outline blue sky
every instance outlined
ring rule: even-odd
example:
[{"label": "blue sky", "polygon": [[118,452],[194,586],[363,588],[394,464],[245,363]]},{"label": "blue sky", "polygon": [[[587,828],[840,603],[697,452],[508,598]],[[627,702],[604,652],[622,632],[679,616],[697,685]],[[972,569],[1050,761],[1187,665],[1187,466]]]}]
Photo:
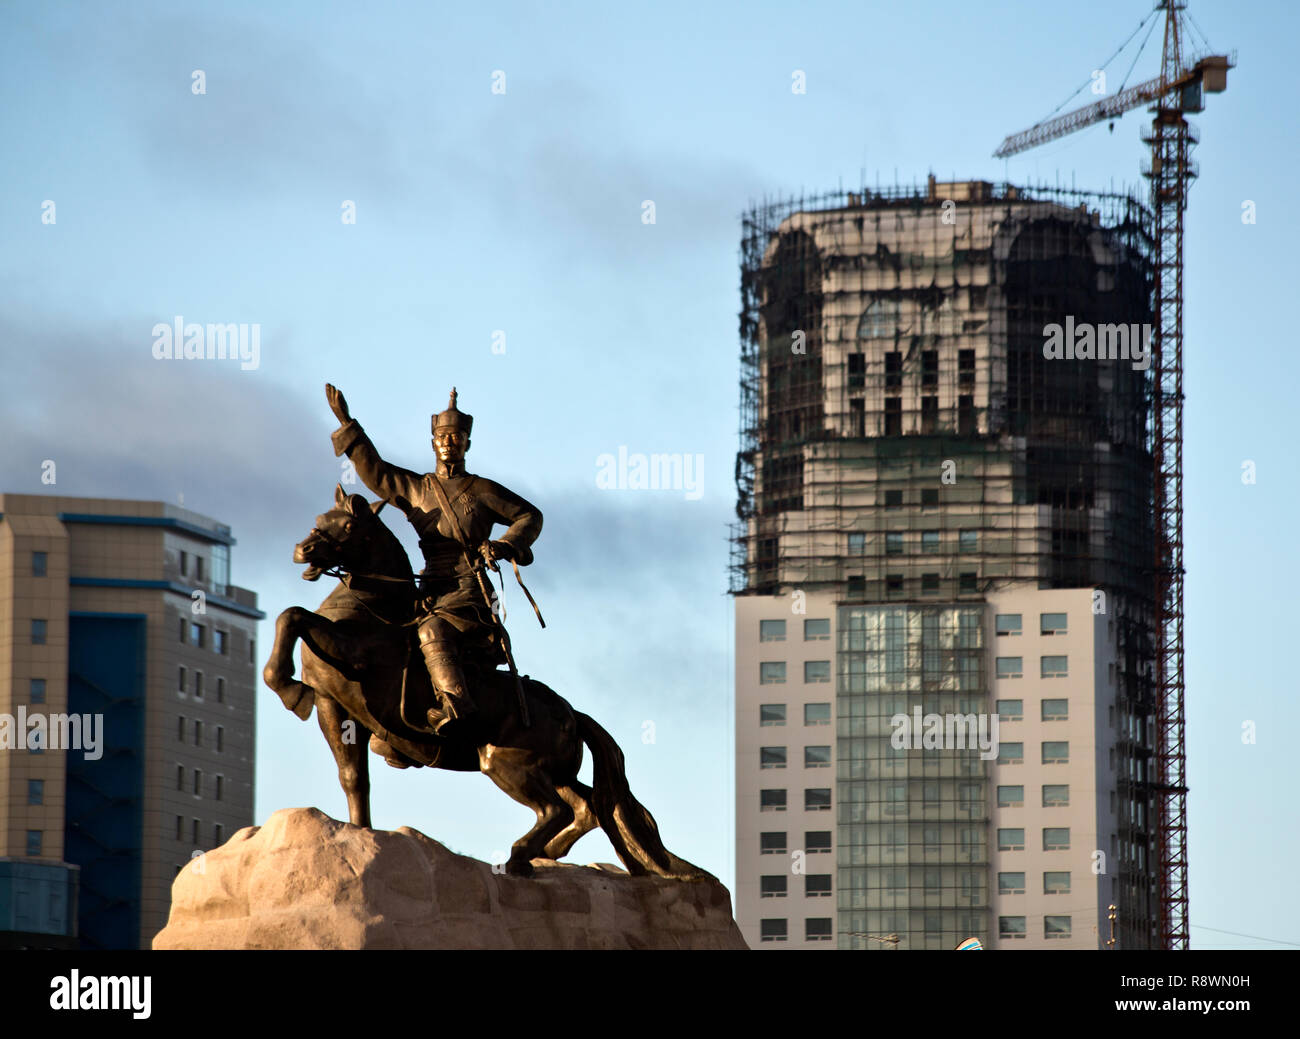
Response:
[{"label": "blue sky", "polygon": [[[529,580],[549,623],[539,632],[516,589],[506,589],[518,661],[601,721],[625,747],[633,787],[676,852],[732,882],[731,615],[725,576],[736,432],[739,214],[754,199],[791,192],[956,177],[1143,189],[1140,111],[1004,162],[989,157],[1003,136],[1044,118],[1095,70],[1148,13],[1147,0],[986,6],[952,3],[570,5],[8,3],[0,9],[0,488],[38,492],[41,459],[57,459],[60,493],[178,500],[235,527],[234,580],[258,590],[267,613],[319,600],[289,559],[339,477],[322,384],[336,382],[387,458],[420,469],[429,461],[427,422],[454,383],[477,424],[468,464],[534,500],[547,516]],[[1216,48],[1239,51],[1226,94],[1209,97],[1187,220],[1186,525],[1191,917],[1196,947],[1277,947],[1224,930],[1300,943],[1300,915],[1288,867],[1298,856],[1291,741],[1300,721],[1287,646],[1297,549],[1281,523],[1299,512],[1284,421],[1294,415],[1292,174],[1300,166],[1292,107],[1298,15],[1290,4],[1198,1],[1191,12]],[[376,826],[413,825],[462,852],[490,858],[532,821],[482,777],[389,770],[374,760]],[[339,817],[345,808],[323,740],[260,690],[256,820],[283,806],[314,804]],[[261,366],[153,360],[150,329],[179,315],[190,321],[260,323]],[[619,450],[702,454],[704,494],[600,491],[595,458]],[[613,860],[604,838],[592,834],[574,850],[576,861]],[[1129,83],[1157,72],[1155,36]],[[191,93],[193,69],[205,72],[206,95]],[[1258,483],[1241,483],[1244,460],[1257,464]],[[807,94],[791,93],[793,71],[806,73]],[[1114,90],[1133,50],[1108,70]],[[45,199],[56,202],[56,224],[40,221]],[[1243,201],[1256,203],[1257,223],[1242,224]],[[356,203],[356,224],[340,221],[344,200]],[[1241,743],[1246,720],[1257,724],[1257,743]],[[643,201],[655,202],[655,224],[641,222]]]}]

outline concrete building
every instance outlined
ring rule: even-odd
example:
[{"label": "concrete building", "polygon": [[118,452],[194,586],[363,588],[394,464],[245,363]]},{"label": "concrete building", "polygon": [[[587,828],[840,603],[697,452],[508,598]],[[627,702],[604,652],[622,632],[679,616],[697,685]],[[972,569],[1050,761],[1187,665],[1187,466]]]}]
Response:
[{"label": "concrete building", "polygon": [[[755,948],[950,948],[974,936],[990,948],[1098,948],[1110,938],[1107,905],[1118,904],[1116,939],[1125,949],[1156,944],[1160,921],[1152,852],[1155,742],[1152,673],[1153,466],[1147,425],[1149,356],[1142,355],[1151,314],[1150,214],[1133,198],[932,180],[924,191],[851,194],[766,207],[747,214],[742,249],[741,441],[732,589],[736,596],[737,920]],[[945,726],[932,742],[904,727],[934,716]],[[980,730],[991,739],[995,720],[999,752],[972,744]],[[1072,348],[1055,355],[1046,344],[1058,333]]]},{"label": "concrete building", "polygon": [[169,912],[171,881],[192,858],[252,822],[255,701],[257,595],[230,582],[231,530],[199,514],[159,502],[0,494],[0,947],[147,948]]}]

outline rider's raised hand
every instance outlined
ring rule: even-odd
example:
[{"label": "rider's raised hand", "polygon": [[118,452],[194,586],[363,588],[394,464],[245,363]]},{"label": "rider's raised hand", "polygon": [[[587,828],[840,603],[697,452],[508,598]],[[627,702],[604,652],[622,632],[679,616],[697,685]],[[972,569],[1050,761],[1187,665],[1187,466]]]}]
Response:
[{"label": "rider's raised hand", "polygon": [[327,400],[333,412],[340,423],[345,424],[351,420],[347,403],[343,395],[334,385],[326,383],[326,390]]}]

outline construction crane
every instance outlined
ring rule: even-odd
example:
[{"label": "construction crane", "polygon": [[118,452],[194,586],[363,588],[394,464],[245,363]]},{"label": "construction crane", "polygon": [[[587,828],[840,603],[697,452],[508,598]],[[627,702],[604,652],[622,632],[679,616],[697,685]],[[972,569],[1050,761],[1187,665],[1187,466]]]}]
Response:
[{"label": "construction crane", "polygon": [[1157,620],[1154,685],[1157,720],[1156,775],[1151,783],[1158,814],[1156,845],[1160,905],[1159,942],[1167,949],[1188,949],[1187,785],[1185,757],[1182,468],[1184,215],[1190,183],[1198,171],[1189,154],[1200,138],[1185,116],[1203,110],[1205,94],[1225,91],[1228,69],[1236,64],[1235,54],[1184,53],[1184,39],[1190,39],[1185,0],[1158,0],[1133,36],[1158,12],[1164,12],[1164,34],[1160,76],[1086,106],[1045,120],[1005,139],[993,155],[1002,159],[1145,105],[1152,105],[1153,125],[1142,137],[1152,151],[1143,173],[1149,180],[1156,252],[1154,279],[1155,325],[1152,342],[1152,445],[1155,474],[1155,550],[1153,599]]}]

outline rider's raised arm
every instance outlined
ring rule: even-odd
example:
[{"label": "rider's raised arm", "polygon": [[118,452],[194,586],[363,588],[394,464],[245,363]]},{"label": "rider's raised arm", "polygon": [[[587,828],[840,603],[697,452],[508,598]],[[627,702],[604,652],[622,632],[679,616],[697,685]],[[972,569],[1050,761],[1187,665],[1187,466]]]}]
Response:
[{"label": "rider's raised arm", "polygon": [[532,562],[533,556],[530,547],[539,535],[542,527],[542,513],[537,507],[500,485],[490,480],[481,480],[480,501],[490,510],[497,522],[509,527],[497,540],[505,542],[514,550],[516,562],[525,566]]},{"label": "rider's raised arm", "polygon": [[415,497],[422,478],[413,472],[386,462],[381,458],[370,439],[355,419],[351,419],[334,432],[331,437],[336,456],[347,454],[364,484],[373,492],[394,505],[399,497],[409,500]]}]

